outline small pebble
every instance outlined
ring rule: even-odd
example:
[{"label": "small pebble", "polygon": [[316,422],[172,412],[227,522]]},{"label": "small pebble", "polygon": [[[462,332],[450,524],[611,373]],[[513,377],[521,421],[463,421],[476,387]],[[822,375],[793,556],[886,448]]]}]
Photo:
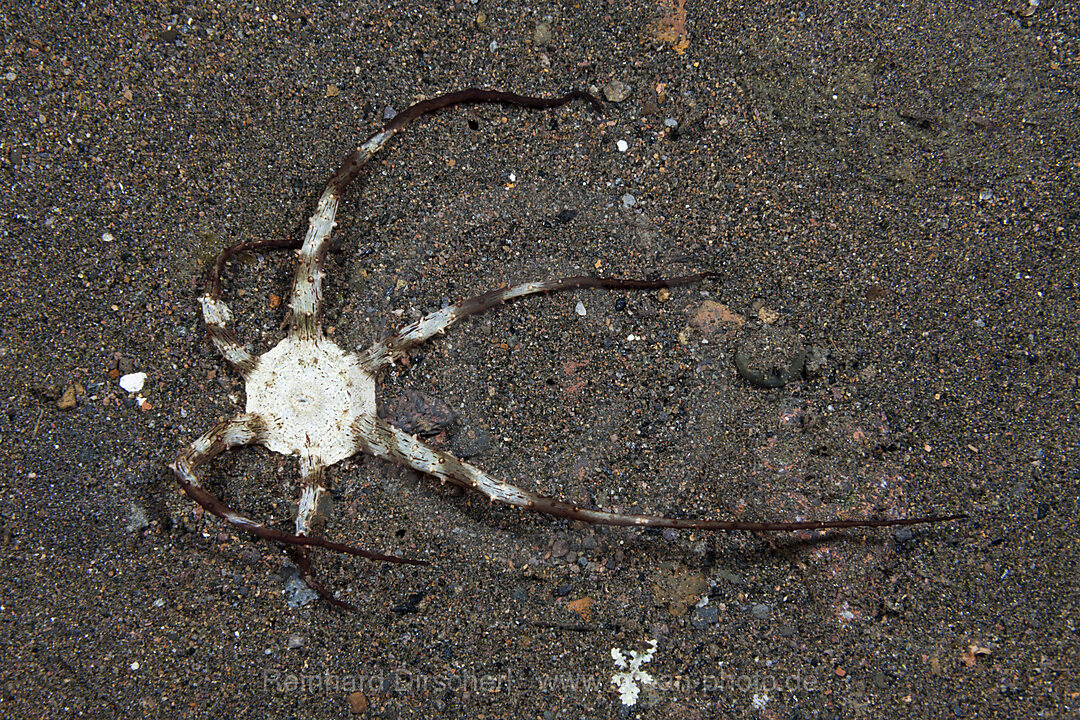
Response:
[{"label": "small pebble", "polygon": [[719,609],[714,606],[706,606],[697,608],[691,613],[690,620],[692,627],[700,629],[717,623],[719,619]]},{"label": "small pebble", "polygon": [[621,201],[625,207],[631,207],[636,204],[636,198],[631,194],[627,193],[622,196]]},{"label": "small pebble", "polygon": [[64,411],[72,409],[76,406],[76,388],[72,385],[66,388],[60,398],[56,402],[57,409]]},{"label": "small pebble", "polygon": [[309,588],[303,580],[296,576],[292,576],[286,580],[283,593],[288,606],[295,609],[309,605],[317,600],[319,596],[315,591]]},{"label": "small pebble", "polygon": [[347,697],[347,700],[351,714],[356,715],[363,714],[368,708],[368,701],[366,697],[363,693],[358,691],[350,693]]},{"label": "small pebble", "polygon": [[576,314],[582,317],[586,316],[587,312],[583,302],[578,301],[575,307]]},{"label": "small pebble", "polygon": [[550,44],[552,38],[551,33],[551,25],[545,22],[538,22],[535,26],[533,38],[533,44],[538,47],[544,47]]},{"label": "small pebble", "polygon": [[563,538],[555,541],[552,548],[552,556],[558,558],[566,556],[569,551],[569,542]]},{"label": "small pebble", "polygon": [[291,650],[296,649],[303,647],[305,643],[305,639],[301,636],[297,634],[291,634],[288,639],[287,644],[287,649]]},{"label": "small pebble", "polygon": [[616,144],[618,151],[624,153],[628,151],[629,145],[627,141],[619,139]]},{"label": "small pebble", "polygon": [[149,526],[149,522],[146,512],[140,505],[133,501],[129,501],[128,516],[128,522],[125,528],[127,532],[132,533],[139,532]]},{"label": "small pebble", "polygon": [[625,101],[630,95],[632,91],[631,87],[627,84],[618,80],[612,80],[605,85],[603,89],[603,93],[606,99],[611,102],[617,103]]},{"label": "small pebble", "polygon": [[751,613],[756,619],[763,620],[768,618],[772,611],[771,606],[766,604],[756,604],[751,608]]}]

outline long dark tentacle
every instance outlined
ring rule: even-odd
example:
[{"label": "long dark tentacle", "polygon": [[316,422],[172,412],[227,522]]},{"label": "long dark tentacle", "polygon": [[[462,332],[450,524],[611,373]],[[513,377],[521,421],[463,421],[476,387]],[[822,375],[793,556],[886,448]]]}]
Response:
[{"label": "long dark tentacle", "polygon": [[379,419],[365,417],[358,420],[354,430],[357,444],[371,454],[389,459],[440,479],[483,494],[491,500],[546,514],[602,525],[656,527],[721,531],[790,531],[864,527],[890,527],[943,522],[967,518],[964,514],[938,515],[898,519],[872,519],[782,522],[757,522],[671,518],[651,515],[616,513],[588,509],[574,503],[559,500],[523,489],[493,477],[472,465],[448,453],[432,448],[415,437]]}]

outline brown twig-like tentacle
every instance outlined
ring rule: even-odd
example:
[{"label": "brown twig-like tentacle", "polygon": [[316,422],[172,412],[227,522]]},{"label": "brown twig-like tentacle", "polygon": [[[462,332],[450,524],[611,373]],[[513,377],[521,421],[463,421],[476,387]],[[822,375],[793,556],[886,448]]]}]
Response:
[{"label": "brown twig-like tentacle", "polygon": [[372,560],[406,564],[424,565],[428,562],[372,552],[317,537],[305,537],[284,532],[261,524],[234,510],[201,485],[194,473],[199,468],[226,450],[258,442],[263,425],[257,416],[250,414],[243,414],[232,420],[217,425],[189,445],[170,466],[185,493],[209,512],[236,526],[265,539],[291,545],[320,547]]},{"label": "brown twig-like tentacle", "polygon": [[405,109],[385,125],[384,129],[371,137],[346,159],[342,165],[331,177],[318,202],[316,210],[310,219],[307,234],[298,254],[298,261],[291,301],[290,333],[298,338],[316,340],[321,333],[318,322],[322,303],[323,267],[338,205],[346,190],[368,160],[413,119],[446,107],[468,102],[493,103],[507,103],[539,108],[557,107],[576,99],[587,99],[599,110],[599,100],[586,93],[575,91],[558,98],[546,99],[473,88],[421,101]]},{"label": "brown twig-like tentacle", "polygon": [[[540,98],[504,92],[472,88],[449,93],[416,103],[408,107],[385,124],[383,130],[371,137],[347,158],[327,183],[336,187],[338,196],[342,195],[371,156],[385,145],[389,139],[411,121],[419,117],[453,105],[465,103],[504,103],[536,108],[551,108],[560,106],[577,99],[587,100],[598,114],[602,111],[600,101],[589,93],[575,90],[557,98]],[[205,293],[215,299],[220,297],[222,273],[226,262],[235,254],[265,248],[297,249],[302,245],[302,240],[291,239],[267,239],[238,243],[221,251],[206,272]]]},{"label": "brown twig-like tentacle", "polygon": [[463,90],[444,94],[412,105],[396,115],[384,126],[384,130],[398,130],[416,118],[443,108],[465,103],[496,103],[516,105],[539,109],[560,107],[576,99],[589,101],[595,113],[602,114],[602,105],[599,99],[585,91],[573,90],[558,98],[543,98],[528,96],[502,91],[487,90],[476,88],[468,88]]},{"label": "brown twig-like tentacle", "polygon": [[659,516],[617,513],[593,510],[528,491],[492,477],[474,466],[448,453],[436,450],[409,434],[377,418],[363,417],[354,426],[358,445],[370,454],[390,459],[435,477],[481,493],[492,500],[534,511],[601,525],[657,527],[722,531],[790,531],[861,527],[888,527],[943,522],[967,517],[963,515],[931,516],[901,519],[770,522],[722,521],[672,518]]},{"label": "brown twig-like tentacle", "polygon": [[312,558],[309,548],[304,546],[292,546],[291,551],[300,575],[306,584],[322,598],[332,605],[339,608],[352,611],[360,610],[354,605],[338,598],[327,588],[315,579],[312,564]]},{"label": "brown twig-like tentacle", "polygon": [[214,299],[220,298],[221,290],[221,277],[226,262],[233,256],[240,253],[266,248],[273,249],[297,249],[301,244],[301,240],[291,238],[289,239],[274,239],[240,242],[226,248],[219,252],[213,263],[207,268],[204,280],[204,294]]},{"label": "brown twig-like tentacle", "polygon": [[221,251],[206,272],[204,294],[200,299],[205,323],[211,340],[222,356],[246,379],[255,367],[258,360],[247,351],[239,342],[231,326],[232,316],[230,309],[220,298],[221,290],[221,274],[225,264],[229,258],[238,253],[263,248],[295,248],[299,243],[295,241],[272,240],[237,243]]},{"label": "brown twig-like tentacle", "polygon": [[615,279],[584,276],[571,277],[546,281],[522,283],[508,288],[489,291],[478,296],[455,303],[410,323],[360,353],[358,357],[362,367],[369,372],[374,372],[401,357],[411,349],[440,333],[457,321],[517,298],[533,294],[574,289],[598,288],[647,290],[693,283],[714,277],[714,273],[701,273],[693,275],[650,281]]}]

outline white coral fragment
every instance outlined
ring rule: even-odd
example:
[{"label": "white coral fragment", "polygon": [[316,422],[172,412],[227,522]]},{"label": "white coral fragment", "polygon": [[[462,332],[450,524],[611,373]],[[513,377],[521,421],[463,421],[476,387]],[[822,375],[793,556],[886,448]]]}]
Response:
[{"label": "white coral fragment", "polygon": [[641,669],[642,665],[651,661],[655,653],[658,644],[656,638],[648,641],[651,646],[649,650],[642,652],[631,650],[628,655],[618,648],[612,647],[611,654],[617,668],[624,670],[613,675],[611,682],[618,688],[622,705],[631,706],[636,704],[640,691],[639,685],[655,684],[655,680],[652,675]]}]

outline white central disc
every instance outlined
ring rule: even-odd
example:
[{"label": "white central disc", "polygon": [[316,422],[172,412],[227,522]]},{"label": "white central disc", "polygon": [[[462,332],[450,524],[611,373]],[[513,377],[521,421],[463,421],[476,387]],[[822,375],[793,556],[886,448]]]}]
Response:
[{"label": "white central disc", "polygon": [[258,415],[266,425],[265,445],[271,450],[284,454],[311,453],[328,466],[353,455],[355,450],[351,425],[359,416],[375,413],[375,379],[361,369],[354,356],[346,354],[330,340],[321,337],[317,342],[288,337],[260,358],[246,385],[247,411]]}]

